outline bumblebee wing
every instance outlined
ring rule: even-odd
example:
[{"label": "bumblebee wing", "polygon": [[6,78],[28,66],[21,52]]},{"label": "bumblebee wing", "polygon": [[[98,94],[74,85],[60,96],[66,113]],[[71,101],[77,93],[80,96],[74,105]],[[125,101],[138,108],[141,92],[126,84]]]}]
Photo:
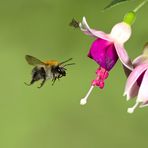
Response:
[{"label": "bumblebee wing", "polygon": [[28,63],[29,64],[35,66],[42,64],[45,64],[43,62],[36,58],[32,56],[28,55],[26,55],[25,58]]}]

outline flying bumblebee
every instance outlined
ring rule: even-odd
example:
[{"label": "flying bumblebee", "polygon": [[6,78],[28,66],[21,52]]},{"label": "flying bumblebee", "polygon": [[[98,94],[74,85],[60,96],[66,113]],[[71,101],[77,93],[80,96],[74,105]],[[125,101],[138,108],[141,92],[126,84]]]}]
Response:
[{"label": "flying bumblebee", "polygon": [[54,84],[56,80],[62,78],[64,76],[66,76],[66,70],[68,69],[64,68],[69,65],[73,65],[76,63],[72,63],[64,64],[67,62],[73,59],[71,58],[65,61],[61,62],[59,62],[55,60],[50,60],[45,62],[41,61],[38,59],[32,56],[28,55],[26,55],[25,58],[28,63],[29,64],[33,66],[35,66],[32,70],[32,79],[30,83],[31,84],[24,83],[29,86],[33,84],[35,82],[39,80],[43,80],[42,81],[39,87],[37,88],[41,88],[44,84],[46,80],[51,79],[52,81],[52,85]]}]

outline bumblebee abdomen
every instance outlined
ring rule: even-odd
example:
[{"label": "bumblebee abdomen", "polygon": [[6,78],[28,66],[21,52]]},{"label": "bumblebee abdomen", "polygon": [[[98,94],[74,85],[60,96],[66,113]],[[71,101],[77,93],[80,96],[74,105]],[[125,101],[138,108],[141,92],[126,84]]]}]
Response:
[{"label": "bumblebee abdomen", "polygon": [[37,81],[41,79],[45,79],[43,78],[47,75],[46,74],[44,67],[37,67],[37,66],[33,68],[32,73],[32,77],[34,81]]}]

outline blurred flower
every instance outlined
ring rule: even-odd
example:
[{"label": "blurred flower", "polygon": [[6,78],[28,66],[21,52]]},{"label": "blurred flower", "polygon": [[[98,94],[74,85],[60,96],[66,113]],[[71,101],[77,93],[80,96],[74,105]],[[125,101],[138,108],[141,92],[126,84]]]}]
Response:
[{"label": "blurred flower", "polygon": [[135,105],[131,108],[128,109],[129,114],[130,113],[133,113],[135,109],[139,106],[139,107],[143,107],[148,106],[148,89],[147,91],[148,83],[148,43],[147,43],[144,48],[143,54],[136,58],[133,62],[134,69],[129,76],[126,83],[124,95],[126,95],[128,100],[132,98],[137,96],[137,99]]},{"label": "blurred flower", "polygon": [[124,43],[130,38],[131,34],[131,26],[128,24],[124,22],[119,23],[114,26],[113,27],[110,34],[107,34],[101,31],[98,31],[90,28],[87,23],[85,17],[83,17],[82,23],[79,24],[81,30],[86,34],[92,37],[95,37],[96,39],[92,44],[89,51],[88,56],[89,57],[95,61],[101,67],[96,71],[97,76],[95,80],[93,80],[92,85],[86,96],[81,100],[81,104],[83,105],[86,104],[88,96],[94,87],[94,86],[98,86],[101,88],[105,87],[104,86],[104,81],[107,77],[109,72],[113,67],[116,63],[118,59],[119,58],[123,65],[126,73],[128,70],[132,70],[132,64],[124,48]]}]

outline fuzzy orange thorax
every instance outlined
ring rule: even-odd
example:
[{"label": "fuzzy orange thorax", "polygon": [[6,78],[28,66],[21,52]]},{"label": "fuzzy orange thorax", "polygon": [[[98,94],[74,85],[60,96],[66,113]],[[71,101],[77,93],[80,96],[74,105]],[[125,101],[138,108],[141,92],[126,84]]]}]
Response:
[{"label": "fuzzy orange thorax", "polygon": [[56,66],[60,63],[58,61],[54,60],[50,60],[43,63],[47,64],[45,65]]}]

